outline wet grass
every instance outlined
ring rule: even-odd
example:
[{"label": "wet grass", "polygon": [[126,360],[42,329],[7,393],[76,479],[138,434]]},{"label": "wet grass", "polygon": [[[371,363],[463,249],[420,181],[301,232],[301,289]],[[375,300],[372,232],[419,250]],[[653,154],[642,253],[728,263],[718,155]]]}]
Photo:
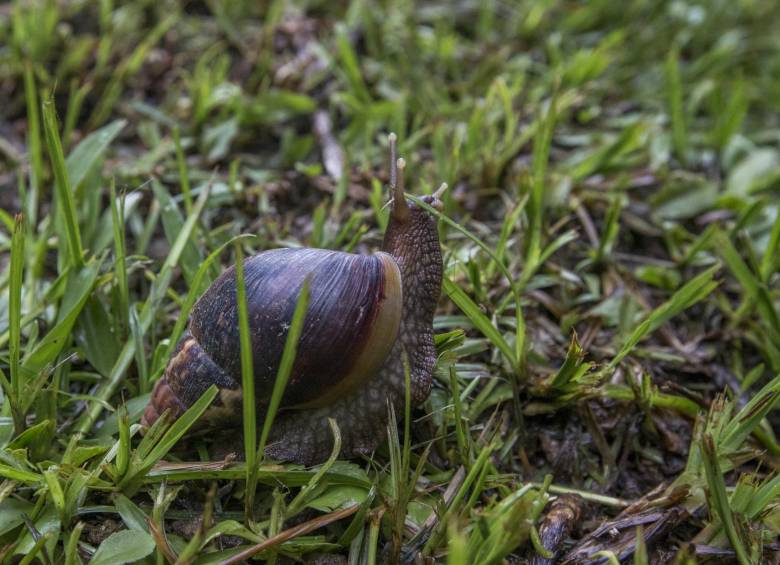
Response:
[{"label": "wet grass", "polygon": [[[780,366],[780,14],[770,2],[457,2],[304,2],[59,2],[40,0],[0,6],[0,436],[0,556],[9,562],[237,563],[252,556],[278,563],[336,558],[349,563],[433,561],[453,563],[546,562],[763,563],[777,558],[780,527],[780,448],[777,437]],[[198,296],[234,258],[281,246],[307,246],[366,252],[378,248],[387,219],[387,132],[397,131],[410,195],[420,196],[448,183],[440,223],[446,275],[435,323],[438,359],[434,389],[424,405],[395,415],[385,444],[369,458],[304,468],[263,459],[264,430],[243,426],[248,465],[188,430],[216,393],[212,388],[172,426],[161,421],[141,437],[138,421]]]}]

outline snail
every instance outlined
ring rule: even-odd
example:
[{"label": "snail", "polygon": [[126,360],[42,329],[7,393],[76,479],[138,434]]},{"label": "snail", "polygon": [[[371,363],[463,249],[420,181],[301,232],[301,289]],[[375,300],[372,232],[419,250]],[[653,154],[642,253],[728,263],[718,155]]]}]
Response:
[{"label": "snail", "polygon": [[[324,461],[333,449],[333,436],[327,419],[334,418],[341,432],[341,457],[351,457],[372,452],[386,436],[390,403],[398,414],[405,402],[405,357],[408,361],[411,404],[420,405],[430,393],[435,357],[432,322],[441,289],[442,259],[436,218],[420,206],[405,199],[403,187],[404,159],[396,159],[396,136],[390,135],[390,182],[392,205],[381,251],[368,256],[322,249],[272,249],[244,259],[244,268],[257,402],[260,408],[270,397],[290,322],[304,279],[310,276],[310,296],[297,351],[280,410],[274,421],[266,453],[276,460],[310,464]],[[188,329],[176,346],[162,377],[156,383],[141,422],[149,427],[166,410],[177,418],[213,383],[220,391],[209,410],[224,420],[241,415],[241,376],[235,269],[233,265],[214,281],[193,306]],[[436,210],[442,210],[441,194],[447,186],[443,183],[439,190],[421,199]]]}]

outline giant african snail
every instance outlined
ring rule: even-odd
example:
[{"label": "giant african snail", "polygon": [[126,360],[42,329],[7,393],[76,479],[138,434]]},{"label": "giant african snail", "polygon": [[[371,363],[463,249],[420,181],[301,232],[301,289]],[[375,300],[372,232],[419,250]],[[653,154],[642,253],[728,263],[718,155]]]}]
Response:
[{"label": "giant african snail", "polygon": [[[442,261],[436,219],[421,207],[406,200],[403,190],[403,159],[396,159],[395,136],[390,134],[392,208],[381,251],[368,256],[320,249],[275,249],[245,259],[244,267],[256,393],[260,408],[270,397],[293,311],[305,278],[311,274],[310,299],[298,347],[298,351],[266,452],[275,459],[310,464],[323,461],[332,451],[333,439],[327,418],[335,418],[342,435],[342,457],[371,452],[386,436],[389,402],[398,414],[404,406],[404,351],[409,361],[412,404],[421,404],[429,395],[435,358],[432,322],[441,287]],[[205,291],[193,308],[188,331],[181,338],[161,379],[157,382],[141,422],[150,426],[166,408],[175,418],[194,403],[212,383],[221,389],[210,411],[227,420],[226,414],[241,415],[241,380],[235,271],[231,266]],[[421,200],[440,210],[442,189]]]}]

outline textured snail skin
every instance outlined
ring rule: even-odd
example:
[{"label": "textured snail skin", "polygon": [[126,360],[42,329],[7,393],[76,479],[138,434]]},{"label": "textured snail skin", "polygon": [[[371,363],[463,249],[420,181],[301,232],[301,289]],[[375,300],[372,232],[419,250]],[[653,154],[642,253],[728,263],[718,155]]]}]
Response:
[{"label": "textured snail skin", "polygon": [[[409,358],[411,398],[414,405],[424,402],[430,392],[435,356],[432,323],[441,288],[442,262],[436,222],[427,212],[410,203],[407,212],[401,217],[391,216],[382,250],[392,257],[399,270],[403,289],[399,331],[390,326],[372,337],[386,342],[366,343],[365,335],[357,335],[351,346],[357,351],[362,347],[390,349],[379,369],[371,373],[364,382],[354,382],[333,396],[327,383],[319,383],[307,390],[322,390],[328,401],[321,406],[312,406],[312,396],[307,393],[286,394],[287,403],[300,406],[281,411],[275,419],[266,453],[274,459],[309,464],[325,461],[332,451],[334,439],[327,419],[333,418],[338,425],[341,436],[341,455],[346,457],[370,453],[385,439],[389,405],[399,414],[403,410],[405,377],[404,354]],[[213,383],[221,392],[207,414],[207,419],[225,426],[230,420],[240,420],[241,411],[240,372],[234,319],[225,320],[225,314],[235,302],[235,294],[222,292],[216,300],[207,297],[232,275],[227,271],[203,296],[194,310],[190,330],[180,340],[163,377],[156,385],[142,422],[147,425],[153,423],[166,408],[177,417]],[[258,351],[253,341],[256,363],[265,359]],[[298,355],[306,355],[303,336]],[[247,282],[247,296],[253,293]],[[201,318],[212,323],[196,323]]]}]

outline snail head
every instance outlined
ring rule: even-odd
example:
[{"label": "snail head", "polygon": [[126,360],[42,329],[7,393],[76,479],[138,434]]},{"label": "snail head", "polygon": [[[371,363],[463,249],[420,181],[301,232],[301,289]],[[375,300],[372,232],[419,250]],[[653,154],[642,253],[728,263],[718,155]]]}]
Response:
[{"label": "snail head", "polygon": [[[420,272],[429,270],[431,279],[441,278],[441,260],[438,230],[438,218],[430,211],[429,206],[438,211],[443,210],[444,206],[441,198],[448,185],[444,184],[432,194],[421,197],[417,202],[413,202],[404,195],[404,184],[405,160],[397,156],[397,136],[391,133],[389,137],[390,155],[390,188],[392,200],[390,216],[385,235],[382,249],[392,255],[402,267],[402,276],[406,285],[422,280]],[[432,284],[431,288],[436,288],[438,293],[438,286]],[[431,298],[431,303],[435,303],[436,299]]]}]

